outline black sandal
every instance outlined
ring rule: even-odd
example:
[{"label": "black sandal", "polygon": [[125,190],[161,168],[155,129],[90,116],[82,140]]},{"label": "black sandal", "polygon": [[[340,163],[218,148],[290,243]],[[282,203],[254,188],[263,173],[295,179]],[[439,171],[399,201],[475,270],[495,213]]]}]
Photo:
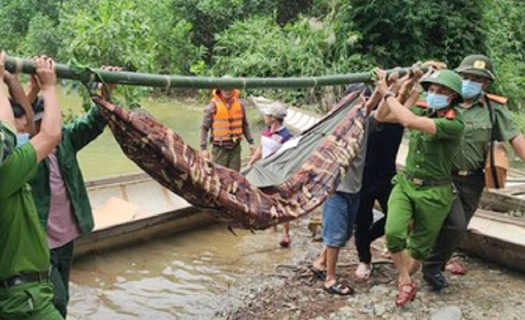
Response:
[{"label": "black sandal", "polygon": [[[350,287],[350,286],[339,283],[336,282],[335,284],[329,287],[324,287],[324,289],[327,293],[340,295],[342,296],[351,295],[355,292],[354,288]],[[344,291],[347,290],[349,291]]]},{"label": "black sandal", "polygon": [[324,281],[326,278],[326,271],[322,270],[312,266],[311,268],[310,266],[310,270],[317,278],[318,279]]}]

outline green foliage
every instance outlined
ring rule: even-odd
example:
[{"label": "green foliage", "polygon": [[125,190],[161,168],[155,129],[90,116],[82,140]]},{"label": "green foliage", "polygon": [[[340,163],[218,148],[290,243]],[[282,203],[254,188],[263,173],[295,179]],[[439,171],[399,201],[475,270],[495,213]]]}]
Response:
[{"label": "green foliage", "polygon": [[[316,19],[303,17],[295,23],[286,25],[282,27],[276,24],[272,18],[264,17],[256,17],[234,23],[228,30],[217,36],[217,44],[214,51],[215,64],[211,72],[216,75],[225,74],[233,74],[241,76],[258,76],[262,77],[323,75],[335,72],[347,72],[358,69],[364,65],[358,62],[362,56],[350,56],[351,50],[356,41],[348,41],[353,38],[360,38],[357,33],[339,35],[334,25]],[[344,38],[339,40],[339,36]]]},{"label": "green foliage", "polygon": [[525,113],[521,110],[517,111],[513,111],[511,110],[512,119],[514,124],[518,128],[520,132],[525,132]]},{"label": "green foliage", "polygon": [[152,70],[154,59],[152,52],[155,44],[152,38],[147,34],[151,32],[151,21],[144,9],[133,1],[118,1],[102,0],[97,2],[94,7],[77,9],[74,4],[65,9],[65,13],[62,17],[61,26],[66,37],[64,41],[66,45],[63,50],[62,56],[75,58],[85,64],[94,65],[118,65],[130,70]]},{"label": "green foliage", "polygon": [[0,0],[0,35],[0,48],[7,50],[12,54],[21,52],[19,45],[23,40],[29,28],[31,20],[39,13],[44,16],[55,22],[58,20],[60,0]]},{"label": "green foliage", "polygon": [[[217,42],[213,51],[214,63],[211,73],[217,75],[231,74],[236,76],[271,77],[310,76],[344,73],[370,68],[373,64],[372,59],[358,53],[357,47],[360,37],[359,33],[353,31],[349,22],[340,20],[340,16],[334,11],[322,19],[301,17],[292,23],[287,24],[282,27],[278,25],[272,17],[255,17],[236,22],[222,34],[217,35]],[[283,95],[290,103],[307,98],[311,101],[320,101],[321,90],[299,90],[288,91]]]},{"label": "green foliage", "polygon": [[158,1],[150,0],[137,1],[127,0],[122,1],[98,0],[92,2],[92,6],[77,7],[75,2],[66,5],[62,11],[61,26],[67,44],[61,53],[62,57],[74,58],[86,64],[95,65],[118,65],[123,67],[127,70],[136,70],[154,72],[177,73],[188,73],[192,64],[198,61],[203,51],[190,44],[192,27],[188,22],[182,19],[176,20],[170,13],[171,1],[165,0]]},{"label": "green foliage", "polygon": [[[67,0],[0,0],[0,48],[7,51],[13,56],[50,55],[65,63],[72,60],[95,67],[102,65],[119,65],[128,70],[159,73],[213,75],[229,74],[247,76],[301,76],[335,74],[366,70],[375,65],[389,67],[410,65],[418,60],[441,59],[454,68],[466,54],[485,53],[494,60],[498,80],[494,88],[496,92],[511,97],[511,107],[525,107],[525,10],[521,10],[524,0],[454,0],[437,2],[432,0],[293,0]],[[266,91],[265,95],[274,92],[290,101],[315,102],[328,95],[326,90],[298,90]],[[133,100],[144,91],[120,92],[122,97]]]},{"label": "green foliage", "polygon": [[58,51],[61,46],[61,39],[59,30],[55,27],[55,22],[45,15],[38,13],[31,19],[25,39],[21,46],[21,51],[27,56],[45,55],[56,58],[58,57]]},{"label": "green foliage", "polygon": [[523,10],[523,1],[519,0],[484,0],[486,4],[483,19],[487,42],[488,55],[493,59],[496,71],[497,79],[495,86],[496,91],[511,98],[510,103],[511,107],[518,107],[522,110],[525,106],[525,10]]},{"label": "green foliage", "polygon": [[438,1],[430,0],[404,0],[400,1],[382,0],[350,0],[350,5],[344,8],[348,15],[348,20],[354,21],[357,30],[363,34],[362,43],[364,52],[373,55],[382,66],[410,65],[416,61],[434,58],[447,62],[452,66],[457,65],[466,53],[477,52],[484,52],[483,35],[480,29],[480,24],[483,8],[479,1],[471,0]]},{"label": "green foliage", "polygon": [[211,53],[215,43],[215,36],[222,32],[235,22],[249,18],[255,15],[264,16],[275,16],[276,21],[280,24],[284,24],[294,19],[302,13],[306,12],[312,8],[313,4],[313,0],[296,0],[292,1],[286,0],[173,0],[172,8],[176,16],[186,19],[194,26],[193,36],[193,43],[198,47],[204,46],[208,51],[207,62],[211,61],[212,57]]}]

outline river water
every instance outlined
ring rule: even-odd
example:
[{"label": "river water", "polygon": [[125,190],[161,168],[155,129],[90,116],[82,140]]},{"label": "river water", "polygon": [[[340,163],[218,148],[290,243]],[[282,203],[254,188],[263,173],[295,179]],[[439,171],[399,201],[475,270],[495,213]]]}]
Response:
[{"label": "river water", "polygon": [[149,242],[124,249],[82,258],[74,263],[71,280],[71,298],[68,319],[85,320],[104,320],[153,319],[157,320],[188,319],[214,319],[216,313],[229,307],[231,301],[235,299],[235,290],[249,285],[258,275],[271,273],[277,263],[293,263],[304,256],[299,246],[284,249],[278,248],[279,235],[265,232],[253,234],[246,231],[236,231],[237,237],[230,233],[224,226],[217,225],[211,227]]},{"label": "river water", "polygon": [[[245,282],[259,274],[271,272],[276,264],[290,262],[302,254],[300,248],[279,249],[279,235],[262,232],[255,234],[240,230],[235,237],[222,224],[148,242],[126,248],[83,258],[74,262],[71,279],[71,296],[68,319],[78,320],[177,319],[214,319],[214,314],[226,307],[225,303],[229,298],[230,288],[244,286]],[[101,136],[79,153],[80,164],[86,180],[138,172],[139,168],[125,157],[107,129]],[[199,128],[204,105],[191,100],[187,102],[148,99],[142,104],[153,116],[172,128],[194,147],[199,145]],[[78,96],[61,93],[60,100],[63,108],[77,114],[81,113],[81,101]],[[257,118],[256,112],[251,110],[248,115],[253,119]],[[253,128],[254,133],[260,132],[260,128]],[[243,154],[247,156],[247,146]]]}]

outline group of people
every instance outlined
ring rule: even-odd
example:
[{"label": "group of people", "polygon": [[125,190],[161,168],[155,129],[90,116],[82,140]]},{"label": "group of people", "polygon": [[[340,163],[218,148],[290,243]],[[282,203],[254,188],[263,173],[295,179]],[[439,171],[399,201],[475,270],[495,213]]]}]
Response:
[{"label": "group of people", "polygon": [[[275,102],[266,106],[261,110],[264,117],[264,121],[267,126],[262,132],[260,145],[255,147],[243,102],[239,99],[240,93],[238,89],[217,89],[212,91],[212,101],[204,108],[204,115],[201,126],[201,137],[200,141],[201,155],[209,160],[208,139],[212,146],[212,162],[237,171],[241,170],[241,142],[243,134],[249,144],[251,156],[247,167],[253,166],[256,161],[266,158],[280,149],[284,143],[292,138],[292,133],[282,124],[287,113],[287,108],[279,102]],[[280,243],[282,247],[290,246],[289,221],[283,225],[283,233]]]},{"label": "group of people", "polygon": [[[94,226],[92,212],[83,179],[76,156],[78,152],[102,133],[107,123],[94,105],[86,114],[66,124],[62,124],[62,115],[57,96],[57,79],[53,60],[44,56],[33,59],[37,74],[31,76],[28,88],[24,91],[16,74],[11,74],[3,68],[8,54],[0,52],[0,83],[5,83],[9,89],[10,99],[6,96],[4,89],[0,88],[0,272],[0,319],[18,319],[53,320],[66,318],[69,296],[69,278],[73,258],[74,240],[92,231]],[[107,97],[113,88],[109,86],[103,90]],[[122,70],[117,67],[102,67],[110,71]]]},{"label": "group of people", "polygon": [[[376,68],[377,80],[373,92],[363,84],[348,88],[378,102],[378,107],[367,117],[365,136],[362,147],[336,191],[323,205],[323,249],[310,268],[323,281],[325,290],[332,294],[353,294],[353,288],[337,280],[336,267],[340,249],[344,247],[356,228],[355,242],[360,262],[356,271],[357,277],[365,281],[373,275],[371,243],[385,234],[387,247],[399,272],[397,306],[405,305],[416,297],[416,287],[412,277],[422,266],[423,278],[437,291],[448,285],[442,270],[464,273],[465,268],[451,257],[465,235],[467,225],[476,209],[485,183],[483,172],[488,145],[492,139],[509,142],[518,157],[525,161],[525,138],[512,124],[504,97],[487,94],[491,83],[496,80],[490,59],[480,54],[466,57],[454,72],[437,63],[430,63],[426,73],[417,68],[403,78]],[[69,279],[75,239],[92,231],[93,217],[76,154],[101,134],[107,123],[95,106],[82,116],[64,125],[57,97],[57,81],[53,59],[43,56],[34,59],[36,74],[30,77],[29,87],[24,91],[16,75],[5,71],[6,52],[0,52],[0,82],[8,86],[10,99],[0,88],[0,319],[24,319],[53,320],[66,318],[69,295]],[[243,103],[235,89],[213,90],[212,102],[205,108],[201,131],[201,155],[209,160],[208,141],[212,143],[211,160],[238,172],[241,167],[241,141],[244,135],[250,146],[251,156],[248,166],[275,153],[292,135],[283,125],[287,107],[279,103],[273,103],[262,110],[267,127],[262,133],[260,147],[255,147]],[[405,128],[409,129],[410,143],[405,168],[397,173],[395,160]],[[374,222],[373,206],[377,200],[386,216]],[[289,227],[286,223],[281,241],[283,247],[290,245]],[[113,86],[104,86],[102,94],[109,97]],[[103,67],[110,71],[119,71],[118,67]]]},{"label": "group of people", "polygon": [[[344,295],[353,293],[352,287],[337,280],[335,270],[339,251],[352,236],[354,225],[356,229],[355,242],[360,262],[356,270],[357,279],[366,280],[373,274],[370,246],[375,239],[385,235],[387,248],[399,273],[398,282],[399,292],[395,300],[396,305],[403,306],[416,298],[416,286],[412,278],[422,265],[423,279],[437,291],[449,285],[443,270],[465,275],[467,269],[451,257],[465,236],[468,224],[477,208],[485,184],[484,169],[489,143],[493,140],[509,142],[518,157],[525,162],[525,138],[512,123],[505,97],[489,94],[490,85],[496,80],[491,60],[484,55],[470,55],[453,71],[436,62],[428,62],[429,71],[425,74],[417,68],[410,74],[400,78],[395,72],[389,76],[381,69],[375,69],[377,79],[374,93],[368,93],[369,99],[378,99],[378,107],[369,117],[361,156],[354,160],[347,176],[343,178],[336,193],[325,202],[323,208],[323,238],[324,248],[311,267],[311,271],[324,282],[324,288],[328,293]],[[408,129],[409,149],[404,170],[396,172],[396,158],[404,129]],[[384,217],[374,222],[373,208],[376,201],[380,204]]]}]

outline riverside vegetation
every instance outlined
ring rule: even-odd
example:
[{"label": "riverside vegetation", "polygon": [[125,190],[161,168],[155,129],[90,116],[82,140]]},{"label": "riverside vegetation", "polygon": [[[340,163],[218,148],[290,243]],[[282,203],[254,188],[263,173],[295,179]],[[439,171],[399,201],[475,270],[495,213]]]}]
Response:
[{"label": "riverside vegetation", "polygon": [[[454,0],[443,2],[428,0],[371,1],[363,0],[117,0],[1,0],[0,23],[0,48],[8,51],[11,56],[27,56],[46,54],[64,63],[75,61],[91,66],[118,65],[133,71],[190,75],[224,75],[261,77],[276,76],[310,76],[363,71],[377,65],[384,67],[407,66],[418,60],[438,59],[446,62],[455,67],[466,54],[485,53],[494,60],[498,78],[492,91],[511,97],[509,104],[519,123],[524,127],[525,119],[517,113],[525,107],[525,12],[522,8],[522,0]],[[326,89],[268,91],[264,93],[291,103],[318,103],[326,93]]]}]

